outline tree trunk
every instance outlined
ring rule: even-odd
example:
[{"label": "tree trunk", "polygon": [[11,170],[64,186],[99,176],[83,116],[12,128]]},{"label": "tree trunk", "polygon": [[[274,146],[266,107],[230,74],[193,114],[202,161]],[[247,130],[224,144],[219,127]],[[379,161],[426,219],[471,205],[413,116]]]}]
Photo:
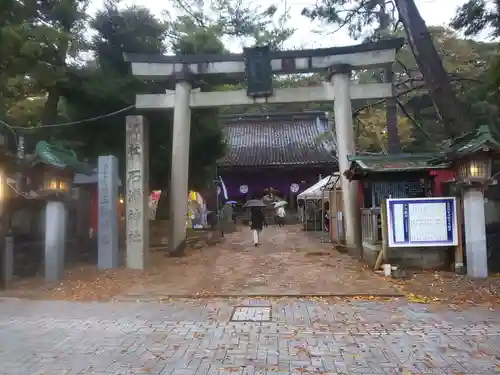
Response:
[{"label": "tree trunk", "polygon": [[411,49],[437,111],[438,115],[443,122],[447,136],[454,138],[462,134],[464,122],[463,114],[460,110],[456,97],[448,80],[447,74],[429,33],[428,29],[417,8],[414,0],[395,0],[400,19],[406,32],[408,39],[408,43]]},{"label": "tree trunk", "polygon": [[[386,103],[386,124],[388,139],[388,153],[391,154],[398,153],[401,151],[401,147],[400,138],[398,132],[397,100],[395,96],[395,91],[393,86],[393,97],[389,98]],[[393,76],[394,76],[392,67],[389,66],[384,69],[384,82],[393,84]]]},{"label": "tree trunk", "polygon": [[60,93],[58,88],[56,84],[48,90],[47,100],[46,100],[41,120],[42,125],[54,124],[56,122],[58,113],[58,105],[60,97]]},{"label": "tree trunk", "polygon": [[[44,125],[54,124],[57,120],[58,112],[58,104],[61,96],[61,92],[59,83],[56,79],[56,83],[47,89],[47,98],[42,115],[41,122]],[[66,76],[66,59],[69,47],[69,42],[61,40],[58,46],[58,50],[54,62],[58,70],[59,68]],[[71,33],[72,23],[67,25],[63,25],[63,32],[68,35]]]},{"label": "tree trunk", "polygon": [[[400,153],[401,147],[398,131],[397,101],[395,97],[394,86],[392,92],[393,96],[386,101],[386,126],[388,138],[388,154]],[[380,7],[380,11],[378,15],[380,28],[381,37],[389,37],[391,33],[389,29],[390,25],[390,17],[387,13],[385,0],[381,0],[379,5]],[[384,68],[383,75],[383,82],[393,84],[394,77],[392,65],[389,65]]]}]

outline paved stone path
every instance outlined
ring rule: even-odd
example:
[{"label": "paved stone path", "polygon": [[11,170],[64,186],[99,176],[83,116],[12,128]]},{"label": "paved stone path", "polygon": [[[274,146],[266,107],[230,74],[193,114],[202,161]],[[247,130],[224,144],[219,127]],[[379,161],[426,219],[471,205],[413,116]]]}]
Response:
[{"label": "paved stone path", "polygon": [[333,249],[332,244],[320,242],[318,238],[313,238],[302,231],[300,226],[287,226],[283,228],[270,226],[264,229],[261,238],[262,245],[256,249],[253,245],[251,233],[248,227],[240,227],[238,232],[226,235],[225,242],[213,248],[208,248],[186,258],[155,260],[151,277],[127,290],[120,299],[144,297],[179,296],[193,296],[200,294],[247,296],[262,295],[320,295],[324,294],[345,295],[371,294],[376,295],[392,295],[400,293],[393,285],[364,267],[356,260]]},{"label": "paved stone path", "polygon": [[[219,375],[336,374],[493,374],[500,371],[500,310],[476,309],[461,311],[449,311],[425,305],[408,304],[403,301],[381,302],[374,301],[332,302],[289,300],[274,301],[258,300],[179,300],[162,303],[85,303],[2,299],[0,303],[0,375],[30,375],[85,374],[104,375],[131,374],[194,375],[215,374]],[[229,322],[235,305],[272,306],[271,322]]]}]

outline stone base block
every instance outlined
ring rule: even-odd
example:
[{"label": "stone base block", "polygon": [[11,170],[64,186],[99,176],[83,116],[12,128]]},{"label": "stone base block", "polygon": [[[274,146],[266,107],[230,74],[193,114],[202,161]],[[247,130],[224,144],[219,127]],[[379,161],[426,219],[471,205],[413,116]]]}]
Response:
[{"label": "stone base block", "polygon": [[[440,269],[448,266],[448,249],[440,247],[428,248],[391,248],[389,251],[389,263],[399,265],[403,268],[412,269]],[[381,245],[376,244],[376,245],[364,243],[363,246],[363,260],[372,267],[374,265],[378,255],[381,250]]]}]

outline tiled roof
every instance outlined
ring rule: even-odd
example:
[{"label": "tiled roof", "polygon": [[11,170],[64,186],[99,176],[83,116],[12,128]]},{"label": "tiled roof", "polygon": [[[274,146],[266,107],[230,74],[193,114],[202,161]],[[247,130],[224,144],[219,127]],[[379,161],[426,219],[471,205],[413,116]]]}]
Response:
[{"label": "tiled roof", "polygon": [[478,152],[491,151],[498,152],[500,149],[500,144],[496,139],[487,125],[481,125],[476,131],[467,133],[460,137],[454,140],[449,142],[448,147],[443,154],[440,155],[431,161],[431,163],[437,163],[444,160],[447,161],[453,160],[465,157]]},{"label": "tiled roof", "polygon": [[353,171],[360,170],[364,172],[405,172],[420,171],[434,169],[444,169],[449,168],[450,163],[442,163],[434,165],[430,165],[429,163],[436,154],[392,154],[390,155],[378,155],[362,156],[358,155],[354,156],[349,156],[348,159],[351,163],[350,169]]},{"label": "tiled roof", "polygon": [[225,128],[228,149],[226,155],[217,162],[219,166],[261,166],[284,165],[304,165],[330,163],[336,163],[333,147],[326,134],[328,124],[326,120],[318,121],[314,118],[283,119],[263,119],[252,118],[226,123]]}]

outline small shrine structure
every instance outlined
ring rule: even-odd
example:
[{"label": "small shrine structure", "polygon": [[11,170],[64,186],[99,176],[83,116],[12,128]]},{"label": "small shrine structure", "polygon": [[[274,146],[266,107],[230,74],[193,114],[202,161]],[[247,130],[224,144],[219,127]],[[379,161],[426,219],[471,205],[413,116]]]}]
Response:
[{"label": "small shrine structure", "polygon": [[[451,163],[445,161],[431,165],[430,162],[437,154],[390,154],[392,155],[349,156],[350,168],[343,173],[351,181],[358,180],[359,184],[358,196],[361,203],[360,211],[363,245],[362,254],[356,254],[370,264],[374,264],[382,245],[381,208],[382,201],[387,198],[419,198],[437,196],[441,194],[442,183],[453,178],[454,174],[450,169]],[[432,268],[441,266],[446,260],[446,253],[440,249],[436,251],[429,249],[412,248],[390,253],[394,261],[409,266]]]}]

